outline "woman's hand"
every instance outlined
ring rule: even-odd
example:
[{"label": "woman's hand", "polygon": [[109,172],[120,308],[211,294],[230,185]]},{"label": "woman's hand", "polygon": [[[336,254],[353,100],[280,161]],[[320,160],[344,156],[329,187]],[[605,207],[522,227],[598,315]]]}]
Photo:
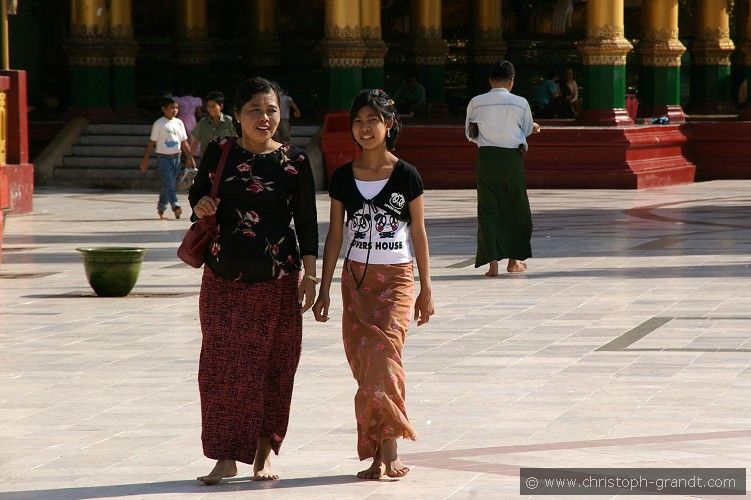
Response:
[{"label": "woman's hand", "polygon": [[330,303],[329,293],[321,290],[316,301],[312,308],[316,321],[321,322],[325,322],[329,319],[328,315],[328,311]]},{"label": "woman's hand", "polygon": [[316,294],[315,288],[316,284],[315,282],[307,278],[303,278],[300,283],[298,287],[298,300],[302,307],[302,313],[303,313],[310,309],[314,302]]},{"label": "woman's hand", "polygon": [[434,315],[434,309],[431,290],[422,289],[421,290],[415,302],[415,306],[414,319],[417,320],[417,325],[419,326],[428,322],[431,315]]},{"label": "woman's hand", "polygon": [[215,214],[220,200],[219,198],[214,199],[208,196],[204,196],[199,200],[193,208],[194,213],[199,219],[209,215]]}]

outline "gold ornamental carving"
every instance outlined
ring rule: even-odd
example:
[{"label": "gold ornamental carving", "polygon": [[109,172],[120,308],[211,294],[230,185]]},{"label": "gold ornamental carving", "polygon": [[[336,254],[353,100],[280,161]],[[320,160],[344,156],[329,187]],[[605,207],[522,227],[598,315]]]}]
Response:
[{"label": "gold ornamental carving", "polygon": [[735,45],[729,36],[729,32],[722,28],[716,27],[703,29],[692,41],[691,48],[692,64],[712,66],[731,66],[731,56],[735,49]]},{"label": "gold ornamental carving", "polygon": [[677,39],[670,39],[657,41],[645,39],[639,43],[638,49],[641,59],[642,65],[656,67],[679,67],[681,64],[681,57],[687,48]]},{"label": "gold ornamental carving", "polygon": [[246,52],[248,59],[253,66],[276,66],[280,64],[281,60],[281,49],[277,31],[257,31],[252,34],[246,47]]},{"label": "gold ornamental carving", "polygon": [[362,68],[383,68],[386,53],[388,52],[388,48],[384,41],[380,38],[364,38],[365,48],[365,52],[363,57]]},{"label": "gold ornamental carving", "polygon": [[362,38],[362,29],[358,26],[348,26],[326,25],[325,30],[325,38],[330,39],[358,39]]},{"label": "gold ornamental carving", "polygon": [[623,26],[613,25],[606,25],[604,26],[595,26],[587,29],[587,38],[577,43],[577,47],[582,56],[582,60],[585,65],[597,66],[600,65],[617,66],[626,64],[626,56],[633,48],[632,44],[624,38]]},{"label": "gold ornamental carving", "polygon": [[382,32],[380,26],[366,26],[361,29],[361,34],[363,39],[368,40],[377,39],[382,40]]},{"label": "gold ornamental carving", "polygon": [[656,29],[650,29],[643,32],[641,36],[641,42],[649,41],[650,42],[667,42],[678,39],[678,27],[672,28],[665,27],[658,30]]},{"label": "gold ornamental carving", "polygon": [[181,65],[194,66],[208,65],[211,57],[211,42],[206,38],[183,38],[176,41],[176,49],[177,63]]},{"label": "gold ornamental carving", "polygon": [[358,68],[363,66],[363,59],[366,53],[366,45],[362,38],[358,37],[340,38],[326,38],[320,42],[318,49],[322,56],[322,64],[324,68]]},{"label": "gold ornamental carving", "polygon": [[478,30],[470,42],[469,61],[476,64],[493,64],[503,59],[507,49],[507,45],[503,36],[503,31],[499,28],[494,29]]},{"label": "gold ornamental carving", "polygon": [[415,64],[428,66],[435,65],[445,65],[448,54],[448,44],[442,37],[442,31],[440,27],[422,27],[416,30],[415,35],[412,41],[412,51],[414,55]]}]

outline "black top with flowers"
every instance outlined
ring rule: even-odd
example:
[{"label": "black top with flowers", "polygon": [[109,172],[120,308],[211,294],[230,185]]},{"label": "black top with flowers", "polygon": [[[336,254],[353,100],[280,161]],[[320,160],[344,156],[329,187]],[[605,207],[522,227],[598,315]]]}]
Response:
[{"label": "black top with flowers", "polygon": [[[309,160],[302,150],[290,145],[284,145],[269,154],[255,154],[234,143],[231,147],[222,175],[222,183],[219,188],[217,218],[219,233],[218,239],[207,249],[205,264],[221,277],[251,283],[273,279],[301,269],[301,255],[318,255],[318,236],[314,181]],[[220,142],[212,141],[206,148],[194,182],[189,192],[189,200],[192,208],[204,195],[208,197],[221,154],[221,146],[227,140],[220,138]],[[289,226],[294,218],[295,229]],[[194,213],[191,220],[197,220]]]}]

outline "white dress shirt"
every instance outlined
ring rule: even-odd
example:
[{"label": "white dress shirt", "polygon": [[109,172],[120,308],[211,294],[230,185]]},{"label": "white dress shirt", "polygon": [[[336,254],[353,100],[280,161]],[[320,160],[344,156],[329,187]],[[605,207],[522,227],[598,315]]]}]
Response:
[{"label": "white dress shirt", "polygon": [[[527,150],[526,137],[532,133],[533,125],[533,120],[529,103],[523,97],[515,95],[505,88],[494,88],[488,92],[474,97],[468,104],[465,127],[465,133],[468,139],[481,147],[486,146],[517,149],[521,144]],[[469,133],[469,123],[477,123],[479,132],[477,138],[470,138]]]}]

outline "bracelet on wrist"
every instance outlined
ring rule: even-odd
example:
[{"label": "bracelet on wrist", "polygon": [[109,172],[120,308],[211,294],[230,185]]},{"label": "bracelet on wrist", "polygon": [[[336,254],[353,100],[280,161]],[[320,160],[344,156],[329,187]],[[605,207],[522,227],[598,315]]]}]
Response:
[{"label": "bracelet on wrist", "polygon": [[314,282],[315,284],[319,284],[321,280],[321,279],[313,275],[308,274],[304,274],[303,279],[307,278]]}]

